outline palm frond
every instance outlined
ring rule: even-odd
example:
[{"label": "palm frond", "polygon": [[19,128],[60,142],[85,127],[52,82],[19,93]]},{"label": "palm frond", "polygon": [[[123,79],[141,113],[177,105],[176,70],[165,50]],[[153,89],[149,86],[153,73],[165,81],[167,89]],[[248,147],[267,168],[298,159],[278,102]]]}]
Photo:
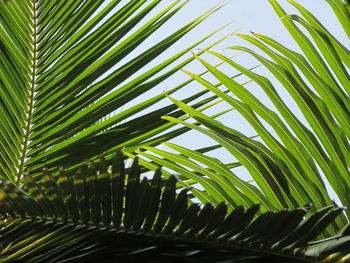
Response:
[{"label": "palm frond", "polygon": [[[160,115],[168,114],[178,117],[185,114],[172,105],[149,109],[156,103],[165,98],[165,93],[145,99],[130,109],[122,110],[125,105],[139,98],[175,73],[195,58],[182,58],[187,52],[217,32],[213,32],[159,64],[145,67],[209,16],[222,7],[225,3],[219,4],[162,39],[143,51],[139,49],[156,31],[171,19],[185,6],[188,1],[173,0],[162,10],[156,12],[161,0],[145,1],[133,0],[123,4],[120,0],[106,1],[96,1],[52,2],[28,0],[0,1],[0,86],[0,119],[0,177],[20,183],[24,171],[30,171],[34,178],[44,166],[53,169],[58,165],[69,167],[81,165],[91,159],[97,159],[101,152],[114,152],[117,147],[132,147],[150,140],[163,129],[169,128],[165,121],[158,119]],[[189,95],[186,102],[201,98],[202,104],[198,103],[197,107],[213,102],[202,97],[207,92]],[[171,93],[183,88],[186,84],[182,84],[171,89]],[[226,37],[206,47],[213,47]],[[201,50],[198,55],[205,51]]]},{"label": "palm frond", "polygon": [[[158,156],[148,153],[141,153],[154,162],[180,173],[191,180],[194,173],[203,180],[209,180],[209,186],[200,182],[210,196],[216,198],[215,187],[219,184],[221,198],[225,198],[233,207],[252,201],[261,203],[264,209],[281,209],[285,207],[294,208],[313,202],[317,207],[324,207],[340,201],[341,205],[347,206],[350,202],[348,194],[350,190],[349,169],[350,147],[349,126],[350,128],[349,59],[350,52],[345,44],[336,39],[311,13],[293,0],[288,1],[300,11],[301,16],[287,14],[276,0],[269,1],[289,32],[299,45],[304,55],[289,49],[273,39],[257,33],[250,35],[237,34],[261,50],[267,56],[246,47],[234,46],[229,49],[243,51],[257,59],[278,80],[277,85],[265,77],[236,63],[232,59],[212,51],[207,52],[223,61],[248,77],[266,94],[273,106],[269,107],[256,97],[253,92],[198,56],[198,60],[221,83],[235,96],[229,96],[202,76],[185,71],[190,76],[209,90],[224,100],[249,123],[260,139],[252,139],[240,132],[238,128],[232,128],[211,118],[181,102],[172,99],[178,106],[203,126],[199,126],[168,116],[163,119],[200,131],[215,140],[224,147],[246,168],[254,182],[244,182],[229,169],[221,169],[225,165],[217,159],[193,151],[189,151],[177,145],[168,144],[177,154],[149,147],[145,148]],[[343,1],[327,1],[336,12],[345,31],[350,25],[349,20],[344,19],[348,14],[348,7]],[[324,236],[332,235],[348,223],[349,210],[345,210],[347,215],[342,214]],[[282,94],[281,89],[288,93],[304,117],[299,119]],[[216,167],[214,175],[198,170],[204,167]],[[233,186],[227,188],[212,177],[219,177],[221,181],[230,182]],[[327,187],[329,184],[339,199],[335,201]],[[235,187],[243,196],[233,194]]]},{"label": "palm frond", "polygon": [[91,164],[79,170],[73,175],[62,169],[56,181],[45,168],[43,172],[43,183],[38,183],[27,173],[24,178],[25,184],[21,189],[7,181],[3,181],[0,186],[1,238],[1,262],[91,262],[95,260],[106,262],[178,262],[244,262],[317,262],[319,254],[324,258],[339,251],[349,238],[347,229],[338,235],[338,241],[319,241],[309,247],[308,243],[313,240],[342,212],[341,208],[327,207],[306,218],[307,209],[285,210],[278,212],[268,212],[255,217],[260,205],[254,205],[247,209],[241,205],[228,213],[226,203],[222,202],[215,207],[209,203],[202,207],[190,200],[187,193],[192,189],[186,189],[176,192],[176,177],[171,177],[164,183],[159,169],[151,179],[141,178],[140,167],[136,159],[128,170],[124,167],[123,155],[119,151],[110,169],[102,156],[99,164]]}]

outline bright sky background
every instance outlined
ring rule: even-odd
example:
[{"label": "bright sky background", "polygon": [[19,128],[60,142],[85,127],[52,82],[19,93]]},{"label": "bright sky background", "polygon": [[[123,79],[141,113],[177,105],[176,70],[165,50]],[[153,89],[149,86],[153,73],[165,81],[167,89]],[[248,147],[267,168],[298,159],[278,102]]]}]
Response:
[{"label": "bright sky background", "polygon": [[[233,0],[224,7],[210,17],[186,36],[182,40],[156,59],[152,65],[156,65],[177,52],[189,46],[203,37],[230,22],[234,22],[233,23],[206,42],[199,45],[199,48],[203,48],[224,36],[231,33],[240,28],[239,33],[247,34],[251,31],[266,35],[276,40],[287,47],[299,52],[299,49],[272,8],[267,0]],[[149,40],[144,43],[143,48],[148,48],[156,41],[164,38],[168,35],[220,2],[217,0],[190,0],[188,4],[170,21],[156,33]],[[314,14],[321,22],[324,26],[330,30],[334,36],[344,43],[348,43],[348,39],[340,27],[336,18],[331,9],[325,1],[317,0],[296,0]],[[211,140],[206,137],[195,132],[190,132],[174,140],[174,142],[188,148],[195,149],[214,144]],[[223,123],[244,133],[250,135],[255,135],[255,133],[238,114],[232,112],[220,118]],[[254,49],[236,35],[232,35],[213,50],[228,56],[239,53],[234,51],[225,49],[227,47],[241,45],[248,46]],[[174,87],[176,83],[181,83],[189,78],[183,73],[179,71],[171,81],[166,81],[162,83],[154,90],[144,95],[145,97],[155,95],[161,93]],[[180,99],[192,94],[193,90],[201,90],[200,85],[193,83],[180,92],[173,95],[175,98]],[[247,54],[242,54],[233,60],[247,67],[259,64]],[[220,160],[226,162],[230,162],[234,161],[233,157],[222,150],[213,152],[210,154],[216,157],[220,156]],[[253,83],[248,86],[253,90],[255,95],[265,103],[265,105],[270,105],[265,95]],[[298,14],[297,10],[292,7],[286,0],[280,0],[279,3],[284,7],[288,14]],[[186,67],[187,70],[196,73],[202,72],[203,68],[198,62],[194,62]],[[173,2],[169,0],[162,0],[161,5],[152,13],[155,14],[171,3]],[[211,56],[203,56],[209,63],[214,64],[218,62]],[[302,117],[289,99],[287,93],[285,97],[298,116]],[[263,68],[259,68],[257,72],[271,77]],[[244,174],[248,178],[243,168],[235,173]],[[228,106],[223,103],[217,110],[224,109]],[[230,68],[219,68],[221,69],[230,72]],[[276,84],[276,88],[280,88],[278,82],[272,82]],[[281,94],[284,94],[281,87]],[[197,48],[192,51],[196,52]],[[136,99],[135,103],[139,103]]]}]

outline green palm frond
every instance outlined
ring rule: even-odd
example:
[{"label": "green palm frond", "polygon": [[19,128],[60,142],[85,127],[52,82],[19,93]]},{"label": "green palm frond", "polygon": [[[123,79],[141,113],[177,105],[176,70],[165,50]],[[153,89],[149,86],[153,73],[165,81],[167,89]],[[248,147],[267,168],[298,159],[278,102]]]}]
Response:
[{"label": "green palm frond", "polygon": [[[104,1],[55,1],[13,0],[0,2],[0,53],[0,177],[19,183],[23,174],[27,170],[35,177],[44,166],[52,169],[58,165],[69,167],[78,166],[90,159],[98,159],[98,154],[103,152],[112,154],[118,147],[136,147],[143,143],[157,145],[151,138],[168,129],[171,125],[158,117],[167,114],[178,117],[185,115],[173,105],[151,108],[155,104],[165,98],[165,93],[145,99],[144,94],[158,85],[194,59],[194,57],[179,60],[182,56],[215,33],[211,34],[154,66],[145,67],[210,15],[222,7],[222,3],[160,40],[143,52],[139,49],[146,40],[184,7],[188,1],[173,0],[163,9],[155,13],[161,1],[133,0],[123,4],[120,0]],[[214,97],[209,100],[202,96],[208,93],[205,91],[190,95],[185,101],[189,103],[197,98],[196,107],[200,107],[213,101]],[[138,98],[142,100],[134,106],[124,110],[124,106]],[[169,95],[185,86],[187,82],[171,88]],[[168,135],[168,139],[180,134],[182,130]],[[208,46],[209,48],[219,43],[222,39]],[[128,54],[134,54],[132,58]]]},{"label": "green palm frond", "polygon": [[[210,196],[217,200],[224,198],[234,207],[251,202],[261,204],[265,210],[300,207],[311,202],[318,207],[323,207],[337,203],[347,207],[350,203],[349,195],[350,189],[350,129],[350,86],[349,65],[350,52],[347,45],[336,39],[318,20],[313,14],[294,1],[288,0],[302,15],[287,15],[276,0],[269,1],[304,54],[291,50],[269,37],[256,33],[252,35],[238,35],[260,49],[265,55],[246,47],[236,46],[229,49],[243,51],[257,59],[278,81],[276,85],[270,79],[240,65],[224,55],[211,51],[206,52],[225,62],[251,79],[266,95],[274,107],[268,107],[249,89],[199,57],[198,61],[222,84],[234,95],[230,96],[216,87],[202,76],[185,71],[190,76],[216,95],[224,100],[253,127],[260,139],[253,139],[242,133],[235,127],[230,127],[205,115],[197,110],[173,98],[173,102],[203,126],[194,125],[186,121],[168,116],[163,119],[200,131],[215,140],[237,159],[247,170],[254,182],[246,182],[236,175],[233,169],[229,169],[217,158],[213,158],[195,151],[190,151],[175,144],[165,143],[178,153],[172,153],[150,147],[144,147],[150,152],[141,154],[149,159],[190,179],[197,175],[201,181],[197,180]],[[342,1],[327,1],[334,10],[346,33],[350,25],[348,5]],[[349,210],[347,209],[327,231],[324,236],[333,235],[348,223]],[[289,94],[304,117],[298,118],[288,101],[284,100],[281,89]],[[337,196],[336,202],[328,189],[328,184]],[[212,168],[213,172],[204,171],[203,167]]]},{"label": "green palm frond", "polygon": [[309,244],[342,212],[341,208],[327,207],[305,218],[308,209],[285,210],[278,212],[268,212],[255,217],[260,205],[252,206],[246,210],[242,205],[229,212],[224,201],[215,207],[209,203],[202,207],[191,201],[188,196],[189,188],[176,192],[176,177],[171,177],[164,182],[159,169],[149,181],[146,177],[141,178],[141,169],[136,158],[129,169],[125,169],[123,157],[119,151],[110,169],[102,156],[98,165],[91,164],[77,171],[74,175],[61,169],[57,181],[45,168],[43,172],[43,183],[37,183],[28,173],[24,177],[25,184],[21,189],[6,180],[0,183],[0,211],[2,219],[0,232],[1,238],[1,262],[92,262],[97,260],[103,262],[146,262],[223,262],[303,262],[317,262],[320,254],[323,258],[336,253],[346,244],[349,237],[346,229],[338,235],[338,240],[322,240]]},{"label": "green palm frond", "polygon": [[[287,15],[276,0],[269,1],[304,53],[300,54],[261,34],[239,35],[263,51],[269,59],[246,47],[230,47],[250,54],[269,70],[294,100],[308,124],[297,118],[269,79],[236,63],[227,57],[209,50],[224,38],[184,60],[179,59],[215,33],[209,35],[155,66],[144,69],[158,56],[225,4],[218,5],[144,51],[138,49],[155,32],[180,11],[188,1],[174,0],[146,21],[162,1],[158,0],[65,1],[12,0],[0,2],[0,179],[0,262],[149,262],[350,262],[349,210],[337,206],[325,187],[330,184],[343,206],[349,205],[350,127],[349,51],[347,45],[338,40],[307,10],[292,0],[288,0],[302,15]],[[124,106],[156,87],[194,59],[198,59],[206,69],[202,74],[187,73],[192,78],[162,94],[152,97],[124,110]],[[224,111],[208,117],[202,111],[217,103],[217,98],[225,101],[244,117],[255,130],[259,139],[248,136],[216,120]],[[217,145],[196,150],[190,150],[172,143],[164,143],[178,153],[164,151],[154,147],[191,129],[202,132],[216,141]],[[173,104],[155,109],[151,107],[193,81],[200,83],[205,89]],[[243,74],[260,86],[275,107],[272,111],[234,78]],[[345,31],[349,35],[349,6],[343,0],[327,0]],[[234,77],[228,76],[216,67],[199,57],[204,53],[210,54],[241,72]],[[219,158],[207,157],[206,151],[223,147],[238,160],[234,164],[224,164]],[[245,166],[253,180],[245,181],[233,171],[236,166]],[[125,157],[119,152],[115,158],[115,150],[124,148],[124,155],[135,160],[128,170],[124,165]],[[212,84],[203,77],[209,71],[220,83]],[[142,175],[150,170],[156,171],[150,179]],[[149,159],[135,158],[135,152]],[[170,130],[177,123],[183,127]],[[65,167],[56,171],[58,165]],[[187,121],[192,117],[195,123]]]}]

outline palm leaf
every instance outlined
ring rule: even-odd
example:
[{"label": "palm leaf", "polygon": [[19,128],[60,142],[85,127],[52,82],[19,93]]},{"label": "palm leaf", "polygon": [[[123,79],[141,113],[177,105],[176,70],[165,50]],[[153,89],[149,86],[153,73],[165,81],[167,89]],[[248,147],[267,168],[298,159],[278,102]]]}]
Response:
[{"label": "palm leaf", "polygon": [[159,169],[150,181],[145,177],[141,178],[141,169],[136,158],[129,169],[125,169],[123,157],[119,151],[111,167],[101,156],[99,165],[91,163],[73,174],[61,169],[57,181],[45,168],[42,175],[43,183],[37,183],[28,173],[24,177],[25,184],[21,189],[10,182],[2,181],[0,187],[1,237],[1,262],[91,262],[97,260],[105,262],[112,262],[117,259],[121,262],[221,262],[225,260],[232,262],[314,262],[340,251],[349,238],[346,231],[340,233],[336,242],[317,240],[313,246],[308,246],[343,209],[327,207],[304,219],[307,212],[306,208],[276,212],[268,212],[256,217],[259,206],[255,205],[247,209],[240,206],[228,213],[226,203],[221,203],[215,207],[209,203],[202,207],[195,203],[191,203],[188,196],[189,188],[176,193],[176,178],[171,176],[164,184]]},{"label": "palm leaf", "polygon": [[[96,1],[53,2],[25,0],[0,1],[0,98],[1,102],[0,109],[0,177],[19,183],[25,170],[30,171],[34,178],[44,166],[51,170],[59,164],[68,167],[73,167],[81,165],[90,159],[97,159],[101,152],[113,152],[120,147],[132,147],[146,142],[151,143],[154,135],[169,128],[165,120],[160,120],[159,116],[169,114],[178,117],[184,114],[173,106],[165,106],[154,109],[149,113],[151,106],[165,98],[165,93],[146,99],[129,109],[122,110],[124,106],[170,77],[181,68],[192,61],[195,57],[179,60],[182,56],[215,33],[212,33],[157,65],[144,70],[147,65],[210,15],[223,6],[223,2],[187,24],[144,51],[139,51],[145,41],[176,14],[188,1],[175,0],[146,21],[145,17],[155,10],[161,1],[129,1],[125,5],[118,0],[108,1]],[[196,108],[212,102],[204,97],[205,92],[199,92],[188,97],[186,103],[199,98]],[[187,82],[171,89],[172,93],[184,87]],[[224,38],[207,47],[213,47]],[[134,54],[133,58],[127,57],[130,53]]]},{"label": "palm leaf", "polygon": [[[253,127],[260,139],[252,139],[235,129],[213,119],[179,101],[172,99],[178,106],[205,128],[170,116],[163,118],[172,122],[193,128],[209,136],[225,147],[248,171],[254,182],[243,182],[250,187],[257,185],[261,203],[265,209],[280,209],[284,207],[295,208],[310,203],[323,207],[339,202],[346,207],[349,203],[349,192],[350,188],[349,171],[349,137],[350,118],[349,109],[349,51],[344,43],[337,40],[310,12],[294,1],[288,1],[300,11],[302,17],[296,15],[288,16],[276,0],[270,0],[271,4],[281,18],[286,28],[299,45],[304,55],[289,49],[269,37],[256,33],[252,36],[237,34],[260,49],[268,58],[255,51],[245,47],[230,47],[230,49],[243,51],[257,59],[278,81],[280,86],[275,85],[267,78],[238,64],[231,59],[212,51],[207,52],[218,58],[242,73],[257,84],[270,100],[274,108],[269,108],[246,87],[199,57],[198,59],[212,75],[230,91],[235,97],[229,96],[216,87],[202,76],[185,71],[191,77],[228,103]],[[172,169],[178,166],[187,171],[186,177],[200,169],[186,164],[192,159],[200,167],[208,167],[225,166],[216,158],[214,166],[212,158],[192,151],[188,151],[178,145],[166,144],[179,153],[170,153],[149,147],[145,148],[158,156],[143,153],[147,158],[168,168]],[[243,194],[245,199],[241,199],[228,191],[220,183],[222,195],[228,194],[227,200],[234,207],[250,200],[257,201],[257,195],[243,187],[242,182],[235,179],[233,172],[216,169],[215,174],[223,180],[230,181]],[[344,18],[348,13],[348,7],[341,1],[327,1],[336,12],[345,31],[350,25]],[[305,119],[298,118],[279,92],[282,87],[292,98]],[[348,223],[348,218],[343,213],[324,236],[332,235]],[[326,186],[330,185],[339,200],[334,201]],[[201,184],[209,195],[214,195],[213,190]],[[309,33],[310,37],[299,28],[297,23]],[[183,156],[177,159],[177,164],[173,164],[174,156]],[[206,174],[202,172],[202,177],[207,178]]]}]

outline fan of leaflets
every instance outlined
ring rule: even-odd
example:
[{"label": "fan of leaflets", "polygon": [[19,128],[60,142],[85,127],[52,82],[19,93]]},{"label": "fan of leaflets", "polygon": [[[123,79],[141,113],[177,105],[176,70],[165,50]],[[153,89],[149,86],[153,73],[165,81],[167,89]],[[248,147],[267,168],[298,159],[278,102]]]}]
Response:
[{"label": "fan of leaflets", "polygon": [[111,168],[101,156],[100,164],[91,164],[71,175],[61,168],[56,181],[45,168],[43,172],[43,180],[41,184],[36,183],[30,175],[25,175],[23,188],[19,188],[10,182],[2,182],[0,187],[1,239],[1,255],[0,262],[102,262],[137,262],[317,262],[333,253],[332,258],[337,258],[335,253],[341,251],[341,257],[350,250],[344,250],[350,238],[348,229],[343,230],[335,240],[327,240],[310,243],[342,212],[341,208],[326,207],[310,216],[305,218],[308,211],[304,208],[259,214],[259,204],[246,209],[240,205],[233,209],[222,202],[215,207],[209,203],[202,207],[192,201],[188,194],[191,189],[184,189],[177,193],[175,177],[163,180],[159,169],[149,181],[146,177],[141,178],[141,169],[136,158],[129,169],[125,169],[123,157],[119,151]]},{"label": "fan of leaflets", "polygon": [[[105,153],[107,158],[112,158],[116,149],[124,147],[131,151],[140,145],[158,145],[160,140],[157,136],[164,131],[163,138],[172,139],[186,130],[167,131],[172,125],[159,118],[166,113],[179,118],[185,114],[174,105],[158,106],[158,102],[164,100],[165,94],[145,96],[146,92],[159,90],[159,84],[172,76],[180,69],[192,61],[195,57],[183,58],[186,54],[215,33],[210,33],[204,38],[195,40],[191,46],[183,47],[181,51],[174,54],[167,52],[167,58],[154,65],[154,60],[180,40],[185,35],[225,4],[220,3],[188,23],[165,36],[153,41],[151,47],[144,44],[184,8],[189,1],[178,0],[166,1],[166,6],[161,9],[162,0],[132,0],[128,1],[114,0],[101,0],[97,1],[85,0],[63,1],[31,0],[0,0],[0,178],[20,184],[24,171],[29,170],[34,178],[46,166],[49,170],[61,165],[68,167],[80,166],[86,164],[86,160],[97,159],[100,153]],[[188,93],[186,104],[196,100],[195,108],[207,105],[216,98],[205,96],[208,91]],[[169,87],[169,93],[174,93],[187,85],[190,81]],[[214,46],[223,39],[219,39],[206,48]],[[136,101],[133,107],[128,106]],[[205,51],[201,50],[198,55]]]}]

